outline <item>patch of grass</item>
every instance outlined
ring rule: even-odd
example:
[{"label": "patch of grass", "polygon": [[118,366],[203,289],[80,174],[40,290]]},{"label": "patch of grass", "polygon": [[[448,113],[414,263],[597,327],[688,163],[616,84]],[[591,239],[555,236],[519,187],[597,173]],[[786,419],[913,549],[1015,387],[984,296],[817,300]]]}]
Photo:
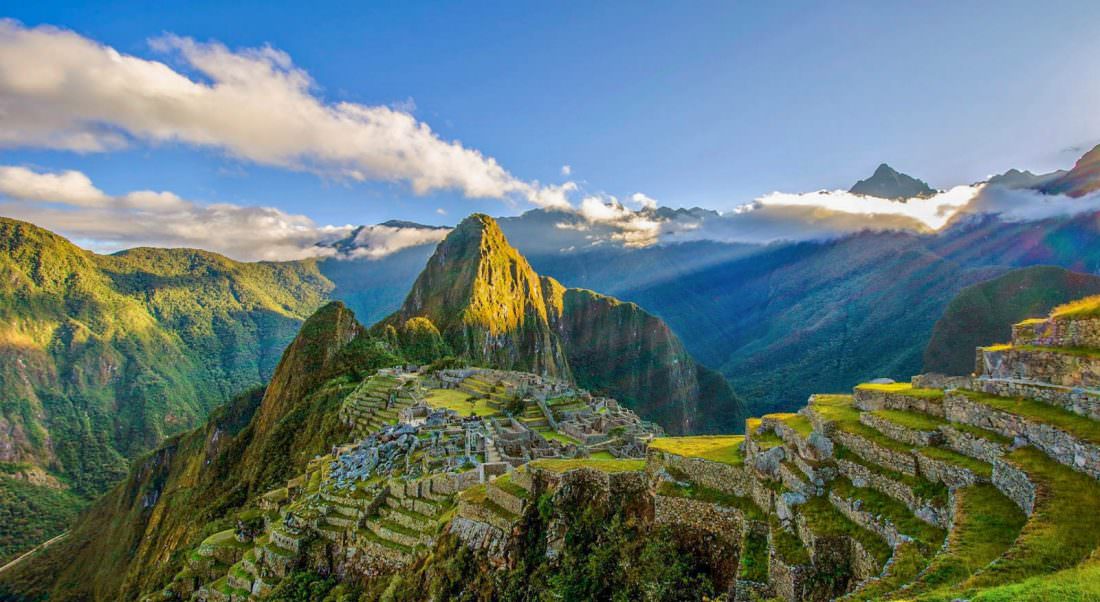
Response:
[{"label": "patch of grass", "polygon": [[934,550],[940,546],[946,536],[945,530],[920,520],[901,502],[874,489],[857,487],[846,478],[838,478],[833,483],[832,489],[843,498],[861,500],[861,510],[890,521],[900,532],[913,538],[921,544],[926,552]]},{"label": "patch of grass", "polygon": [[923,388],[916,388],[910,383],[865,383],[856,386],[860,390],[899,394],[911,397],[927,399],[942,399],[945,392],[939,389]]},{"label": "patch of grass", "polygon": [[481,417],[499,415],[500,411],[488,404],[489,400],[483,398],[471,399],[467,393],[454,389],[431,389],[425,397],[425,403],[432,407],[453,410],[461,416],[468,416],[472,414]]},{"label": "patch of grass", "polygon": [[740,579],[762,583],[767,582],[768,578],[769,552],[768,539],[765,534],[758,534],[748,531],[743,539],[741,548],[739,572]]},{"label": "patch of grass", "polygon": [[511,475],[502,475],[493,481],[493,485],[502,490],[512,495],[521,499],[526,499],[529,494],[527,490],[512,482]]},{"label": "patch of grass", "polygon": [[915,542],[908,541],[900,543],[894,551],[891,562],[884,575],[880,578],[869,582],[855,592],[843,599],[852,601],[862,601],[881,600],[887,598],[889,593],[910,582],[929,564],[928,557]]},{"label": "patch of grass", "polygon": [[947,423],[947,421],[922,413],[897,410],[884,409],[870,412],[873,415],[879,417],[899,426],[913,430],[920,431],[935,431]]},{"label": "patch of grass", "polygon": [[1000,397],[973,391],[959,391],[973,402],[988,406],[998,410],[1018,415],[1031,420],[1056,427],[1085,442],[1100,444],[1100,423],[1057,406],[1023,398],[1014,398]]},{"label": "patch of grass", "polygon": [[747,520],[761,520],[766,516],[763,512],[750,498],[732,495],[720,491],[694,484],[686,486],[665,480],[658,487],[658,493],[665,496],[685,498],[707,503],[711,503],[741,510]]},{"label": "patch of grass", "polygon": [[957,490],[955,501],[955,526],[949,534],[946,550],[935,556],[919,580],[903,590],[906,595],[913,595],[933,591],[950,592],[960,583],[995,560],[1013,544],[1027,518],[1017,506],[991,484],[981,484]]},{"label": "patch of grass", "polygon": [[588,468],[610,473],[637,471],[644,470],[646,461],[639,459],[614,459],[580,458],[578,459],[541,459],[528,463],[532,467],[562,473],[575,469]]},{"label": "patch of grass", "polygon": [[1010,602],[1029,601],[1042,602],[1054,600],[1082,602],[1100,600],[1100,561],[1090,561],[1081,566],[1048,575],[1030,578],[1021,582],[980,591],[972,598],[972,602]]},{"label": "patch of grass", "polygon": [[567,435],[552,430],[548,430],[540,433],[545,439],[556,441],[566,445],[575,445],[579,444],[579,441]]},{"label": "patch of grass", "polygon": [[927,457],[967,469],[980,477],[987,479],[991,478],[992,474],[992,466],[989,464],[968,456],[947,449],[936,447],[925,447],[920,449],[916,452]]},{"label": "patch of grass", "polygon": [[970,588],[981,588],[1018,581],[1040,574],[1073,567],[1087,558],[1100,546],[1100,523],[1094,519],[1100,512],[1100,484],[1094,479],[1056,462],[1035,448],[1025,447],[1012,451],[1005,459],[1021,468],[1038,486],[1038,493],[1033,514],[1024,526],[1019,537],[1007,552],[984,571],[963,584]]},{"label": "patch of grass", "polygon": [[744,436],[717,435],[713,436],[670,437],[657,438],[650,442],[649,446],[654,449],[684,457],[693,457],[736,466],[744,465],[744,457],[741,451],[741,447],[744,441]]},{"label": "patch of grass", "polygon": [[944,484],[934,482],[918,477],[911,476],[865,460],[860,456],[843,446],[834,444],[834,456],[838,459],[846,460],[859,465],[876,474],[901,483],[907,486],[919,497],[941,507],[947,504],[948,496],[948,489]]},{"label": "patch of grass", "polygon": [[812,432],[813,428],[809,420],[804,416],[794,413],[775,413],[769,414],[762,417],[780,422],[791,428],[797,433],[804,438],[809,436]]},{"label": "patch of grass", "polygon": [[810,565],[810,557],[806,548],[796,534],[783,528],[773,516],[770,522],[771,532],[771,541],[777,555],[788,565]]},{"label": "patch of grass", "polygon": [[750,438],[759,450],[764,451],[783,445],[784,443],[780,436],[773,431],[770,430],[762,432],[755,432],[751,433]]},{"label": "patch of grass", "polygon": [[984,439],[991,442],[1003,445],[1011,445],[1012,439],[985,429],[962,423],[950,423],[950,427],[956,430],[966,433],[975,437]]},{"label": "patch of grass", "polygon": [[881,566],[885,564],[890,557],[892,550],[888,544],[877,535],[859,526],[843,515],[823,496],[813,496],[805,503],[799,506],[799,514],[804,517],[809,527],[817,536],[834,537],[850,537],[860,543],[866,551],[872,555]]}]

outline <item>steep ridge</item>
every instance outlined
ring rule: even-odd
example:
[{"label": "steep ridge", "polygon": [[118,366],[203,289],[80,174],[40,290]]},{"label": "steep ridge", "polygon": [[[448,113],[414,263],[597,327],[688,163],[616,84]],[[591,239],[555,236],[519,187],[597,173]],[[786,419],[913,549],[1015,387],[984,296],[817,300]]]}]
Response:
[{"label": "steep ridge", "polygon": [[1031,316],[1044,315],[1057,306],[1075,299],[1100,293],[1100,277],[1049,266],[1039,266],[1013,270],[988,281],[965,288],[949,303],[942,317],[937,321],[924,353],[924,371],[956,375],[968,374],[973,368],[973,348],[1008,340],[1011,334],[1011,325]]},{"label": "steep ridge", "polygon": [[132,600],[176,574],[183,562],[182,550],[233,524],[232,510],[304,470],[310,459],[344,438],[348,432],[337,416],[341,401],[358,385],[361,372],[400,363],[401,359],[389,353],[382,342],[369,339],[352,314],[340,303],[329,303],[308,319],[284,355],[269,387],[239,397],[215,411],[206,426],[178,435],[135,463],[128,478],[97,501],[82,516],[69,536],[37,557],[1,574],[0,599],[7,595],[3,587],[31,596],[48,595],[51,600]]},{"label": "steep ridge", "polygon": [[377,335],[388,326],[399,332],[414,317],[431,320],[453,352],[476,363],[575,380],[580,386],[613,396],[673,432],[734,430],[742,407],[722,378],[695,363],[665,323],[635,305],[580,289],[567,289],[553,279],[539,276],[508,242],[496,222],[488,216],[474,215],[464,220],[441,243],[418,278],[401,309],[374,328]]},{"label": "steep ridge", "polygon": [[1079,197],[1100,190],[1100,145],[1097,145],[1079,159],[1071,170],[1050,181],[1042,183],[1039,189],[1048,194],[1063,194],[1074,197]]}]

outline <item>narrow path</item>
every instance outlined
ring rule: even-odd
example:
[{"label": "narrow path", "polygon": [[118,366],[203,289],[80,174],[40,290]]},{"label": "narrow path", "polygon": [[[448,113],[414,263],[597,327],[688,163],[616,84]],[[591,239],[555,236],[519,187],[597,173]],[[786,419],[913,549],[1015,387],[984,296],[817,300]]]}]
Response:
[{"label": "narrow path", "polygon": [[0,567],[0,573],[2,573],[39,551],[44,549],[55,543],[69,534],[67,530],[60,534],[46,541],[8,563]]}]

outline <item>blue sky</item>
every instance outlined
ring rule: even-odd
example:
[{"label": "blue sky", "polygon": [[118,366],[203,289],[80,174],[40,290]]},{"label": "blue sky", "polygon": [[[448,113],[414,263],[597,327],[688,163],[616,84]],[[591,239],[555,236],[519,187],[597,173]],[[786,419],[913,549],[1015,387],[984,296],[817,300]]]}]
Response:
[{"label": "blue sky", "polygon": [[[517,180],[547,184],[576,181],[584,193],[602,193],[623,198],[640,191],[666,205],[730,209],[770,192],[846,188],[885,161],[942,189],[1014,167],[1045,170],[1066,166],[1100,139],[1100,35],[1100,3],[1059,2],[1042,8],[1022,2],[558,3],[397,3],[360,7],[356,3],[198,2],[176,3],[116,2],[38,2],[10,3],[2,13],[29,28],[50,24],[141,59],[160,61],[200,82],[207,77],[177,57],[151,48],[148,40],[168,34],[224,44],[232,51],[269,45],[286,53],[315,83],[312,93],[325,104],[346,101],[368,106],[391,105],[407,110],[441,137],[493,158]],[[472,199],[446,187],[417,196],[404,181],[360,181],[258,163],[218,148],[168,141],[133,140],[123,149],[92,153],[36,148],[36,144],[9,144],[0,150],[0,163],[45,171],[78,170],[112,196],[143,189],[171,192],[199,202],[271,206],[327,224],[370,223],[396,218],[448,225],[473,210],[510,215],[533,207],[526,200]]]}]

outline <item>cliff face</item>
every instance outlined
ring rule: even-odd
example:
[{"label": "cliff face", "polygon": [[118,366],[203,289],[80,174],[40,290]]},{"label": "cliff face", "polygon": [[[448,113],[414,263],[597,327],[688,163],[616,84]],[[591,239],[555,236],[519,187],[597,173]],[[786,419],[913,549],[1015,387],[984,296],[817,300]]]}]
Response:
[{"label": "cliff face", "polygon": [[411,318],[426,318],[434,324],[454,352],[473,361],[503,369],[523,370],[575,381],[579,386],[612,395],[672,432],[707,431],[737,430],[742,406],[722,378],[696,364],[664,322],[635,305],[581,289],[567,289],[552,278],[540,277],[508,242],[495,221],[486,215],[469,216],[439,245],[399,311],[380,324],[400,329]]},{"label": "cliff face", "polygon": [[636,305],[582,289],[566,289],[563,294],[563,310],[558,329],[566,348],[569,362],[578,383],[589,389],[607,391],[628,404],[643,416],[658,422],[673,432],[714,432],[737,430],[740,408],[721,377],[696,364],[665,323]]}]

